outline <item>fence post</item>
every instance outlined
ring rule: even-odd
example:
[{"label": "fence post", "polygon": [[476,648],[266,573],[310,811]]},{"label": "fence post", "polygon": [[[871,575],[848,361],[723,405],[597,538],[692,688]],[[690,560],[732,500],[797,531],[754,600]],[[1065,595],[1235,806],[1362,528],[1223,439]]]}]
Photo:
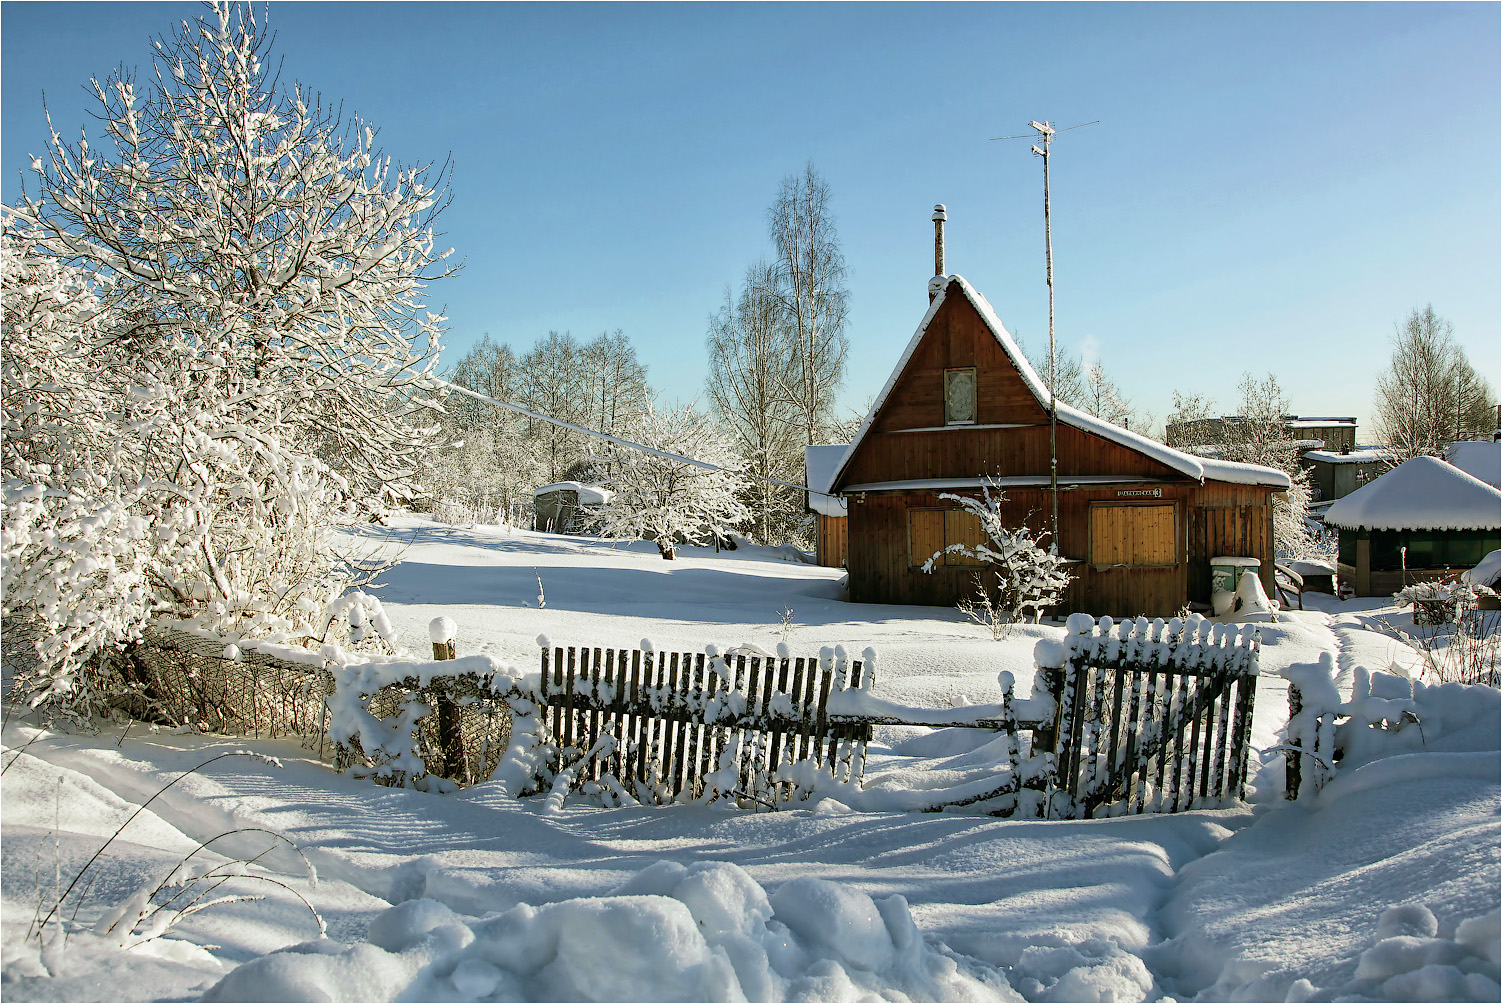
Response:
[{"label": "fence post", "polygon": [[[1285,800],[1296,800],[1301,786],[1301,741],[1297,736],[1288,735],[1288,744],[1293,749],[1285,750]],[[1290,723],[1302,710],[1302,695],[1296,684],[1290,683],[1288,692],[1289,714]]]},{"label": "fence post", "polygon": [[[443,757],[441,775],[450,779],[463,779],[465,760],[459,708],[444,688],[439,691],[437,703],[437,727],[439,744]],[[429,631],[435,661],[450,661],[456,657],[456,639],[457,628],[453,621],[444,615],[430,621]]]},{"label": "fence post", "polygon": [[1053,699],[1054,713],[1051,721],[1034,730],[1033,756],[1043,753],[1055,754],[1056,750],[1063,711],[1063,699],[1066,668],[1037,666],[1035,681],[1035,691],[1039,689],[1046,691]]}]

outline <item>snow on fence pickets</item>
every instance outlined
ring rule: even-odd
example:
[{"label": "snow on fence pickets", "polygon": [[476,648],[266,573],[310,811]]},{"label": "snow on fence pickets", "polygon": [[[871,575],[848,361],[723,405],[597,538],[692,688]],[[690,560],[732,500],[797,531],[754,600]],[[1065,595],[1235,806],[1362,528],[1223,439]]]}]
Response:
[{"label": "snow on fence pickets", "polygon": [[[784,644],[774,653],[752,646],[700,652],[658,652],[649,641],[624,649],[561,647],[543,637],[538,671],[528,671],[483,655],[454,657],[454,622],[437,617],[431,632],[436,660],[423,662],[354,653],[330,642],[317,651],[263,642],[224,646],[219,662],[247,677],[236,693],[252,693],[254,708],[298,710],[277,720],[281,731],[333,741],[335,766],[389,784],[444,791],[490,779],[517,798],[546,793],[551,808],[575,790],[604,805],[725,799],[768,808],[825,794],[859,807],[938,810],[967,805],[995,815],[1057,818],[1176,811],[1244,797],[1260,635],[1254,626],[1213,625],[1202,617],[1122,620],[1072,615],[1062,639],[1042,639],[1034,649],[1038,669],[1030,698],[1015,698],[1011,673],[999,674],[999,703],[919,710],[875,696],[875,653],[868,648],[857,661],[837,646],[812,657],[794,657]],[[867,745],[875,726],[989,729],[1000,734],[988,772],[939,789],[900,793],[862,788]],[[180,720],[218,729],[243,728],[257,716],[209,713],[220,704],[199,689],[181,699]],[[374,599],[350,604],[351,641],[358,642],[385,619]],[[291,680],[267,677],[262,667],[293,659]],[[194,643],[201,661],[213,643],[200,636]]]},{"label": "snow on fence pickets", "polygon": [[[1427,693],[1450,691],[1459,693],[1462,685],[1453,683],[1428,687],[1422,682],[1361,667],[1355,669],[1351,699],[1343,702],[1334,681],[1337,666],[1329,653],[1322,653],[1317,663],[1291,665],[1282,674],[1289,679],[1289,722],[1287,728],[1285,798],[1313,798],[1333,776],[1337,760],[1359,764],[1379,753],[1390,754],[1395,741],[1419,750],[1424,744],[1423,723],[1419,713]],[[1425,716],[1444,715],[1445,701],[1431,701]]]},{"label": "snow on fence pickets", "polygon": [[1060,695],[1056,735],[1058,787],[1072,804],[1056,811],[1075,818],[1146,811],[1167,812],[1244,797],[1261,634],[1254,625],[1213,624],[1199,615],[1168,620],[1094,618],[1077,613],[1067,620],[1065,643],[1040,642],[1034,657],[1048,690]]}]

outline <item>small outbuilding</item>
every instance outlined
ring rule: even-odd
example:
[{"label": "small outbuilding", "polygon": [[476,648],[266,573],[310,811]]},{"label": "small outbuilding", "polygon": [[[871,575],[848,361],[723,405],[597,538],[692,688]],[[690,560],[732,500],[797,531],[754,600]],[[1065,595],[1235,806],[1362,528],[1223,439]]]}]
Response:
[{"label": "small outbuilding", "polygon": [[582,517],[584,508],[606,504],[614,494],[602,487],[574,482],[561,482],[536,488],[533,493],[534,503],[534,529],[558,533],[577,533],[584,529]]},{"label": "small outbuilding", "polygon": [[[847,501],[847,556],[850,598],[856,601],[947,606],[974,594],[977,563],[960,553],[943,556],[927,574],[923,563],[952,543],[980,543],[980,522],[944,494],[979,495],[983,484],[993,483],[1005,492],[1004,523],[1046,532],[1052,521],[1049,391],[984,298],[959,275],[938,275],[929,283],[930,305],[826,489]],[[1074,578],[1058,613],[1170,616],[1192,601],[1208,609],[1211,598],[1210,557],[1232,555],[1258,559],[1264,591],[1273,595],[1273,496],[1291,485],[1286,473],[1271,468],[1217,461],[1186,454],[1061,403],[1057,409],[1058,551],[1068,559]]]},{"label": "small outbuilding", "polygon": [[1311,485],[1314,489],[1317,501],[1330,502],[1343,497],[1376,478],[1393,463],[1391,451],[1387,447],[1375,446],[1356,449],[1328,450],[1311,450],[1302,454],[1301,465],[1309,472]]},{"label": "small outbuilding", "polygon": [[1498,549],[1502,533],[1502,492],[1437,457],[1418,456],[1403,463],[1329,506],[1324,524],[1339,531],[1338,573],[1342,582],[1350,585],[1358,597],[1388,595],[1414,582],[1451,579],[1480,562],[1489,552]]},{"label": "small outbuilding", "polygon": [[845,499],[828,493],[833,478],[848,449],[848,444],[814,445],[805,447],[806,506],[817,518],[817,539],[816,543],[817,563],[822,566],[841,567],[846,563],[848,511]]}]

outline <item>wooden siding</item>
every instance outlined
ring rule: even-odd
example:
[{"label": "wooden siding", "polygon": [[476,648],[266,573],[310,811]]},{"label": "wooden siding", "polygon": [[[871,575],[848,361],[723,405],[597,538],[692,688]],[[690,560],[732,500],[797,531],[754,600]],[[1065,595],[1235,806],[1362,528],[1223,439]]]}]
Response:
[{"label": "wooden siding", "polygon": [[[982,476],[1048,476],[1050,467],[1048,412],[1033,396],[1014,364],[963,296],[947,297],[856,451],[837,487],[929,478],[972,478]],[[1094,434],[1062,424],[1058,427],[1059,476],[1114,475],[1180,479],[1184,476],[1155,459]],[[977,412],[975,425],[945,426],[944,380],[947,369],[974,366],[977,370]]]},{"label": "wooden siding", "polygon": [[848,517],[835,517],[819,514],[819,535],[817,549],[818,562],[821,566],[832,567],[842,567],[845,563],[848,552]]},{"label": "wooden siding", "polygon": [[1095,503],[1090,510],[1090,563],[1099,566],[1170,566],[1178,563],[1176,506],[1172,505],[1135,503],[1129,504]]},{"label": "wooden siding", "polygon": [[[1267,488],[1186,483],[1162,485],[1163,498],[1136,504],[1145,510],[1176,508],[1171,524],[1156,519],[1156,533],[1172,527],[1174,564],[1157,567],[1112,567],[1090,561],[1090,510],[1101,504],[1113,508],[1119,503],[1115,488],[1082,489],[1060,493],[1060,553],[1074,560],[1069,569],[1075,577],[1059,613],[1082,612],[1120,616],[1172,616],[1189,601],[1209,603],[1209,558],[1229,553],[1256,557],[1263,563],[1264,580],[1271,575],[1272,555]],[[916,549],[928,548],[925,557],[942,547],[941,519],[929,516],[925,538],[915,545],[910,530],[910,510],[959,512],[953,501],[941,499],[936,492],[881,492],[851,498],[849,524],[850,598],[855,601],[948,606],[975,592],[974,573],[992,574],[983,567],[948,563],[926,574],[912,564]],[[1008,490],[1002,517],[1009,527],[1024,523],[1042,532],[1049,526],[1050,499],[1047,489]],[[1201,507],[1203,494],[1214,500],[1261,497],[1262,505]],[[1195,569],[1202,570],[1202,584],[1194,587]]]},{"label": "wooden siding", "polygon": [[1272,513],[1272,488],[1208,481],[1196,490],[1194,507],[1191,512],[1188,597],[1192,602],[1209,603],[1211,590],[1210,559],[1219,556],[1255,557],[1261,562],[1260,577],[1269,596],[1275,595]]},{"label": "wooden siding", "polygon": [[[1093,433],[1061,424],[1058,429],[1058,474],[1065,483],[1059,497],[1059,548],[1076,576],[1058,613],[1171,616],[1189,600],[1209,604],[1209,558],[1227,553],[1259,558],[1265,588],[1273,594],[1270,488],[1211,482],[1202,485],[1157,459]],[[947,295],[835,485],[835,490],[929,479],[971,479],[985,476],[1047,478],[1050,467],[1048,416],[983,320],[963,295]],[[849,500],[847,563],[852,601],[947,605],[974,594],[977,566],[950,560],[926,574],[917,566],[945,544],[963,539],[957,505],[934,491],[886,489],[855,493]],[[970,367],[977,369],[976,424],[945,426],[944,371]],[[1003,522],[1046,530],[1050,525],[1051,499],[1047,488],[1008,488]],[[1114,506],[1141,505],[1144,513],[1120,513],[1122,539],[1091,549],[1091,506]],[[1116,477],[1125,483],[1101,486],[1069,486],[1068,479],[1086,476]],[[1153,567],[1129,564],[1117,558],[1141,553],[1164,561]],[[910,510],[949,510],[955,515],[911,515]],[[1142,490],[1158,491],[1157,498],[1142,498]],[[1140,529],[1142,544],[1129,539]]]}]

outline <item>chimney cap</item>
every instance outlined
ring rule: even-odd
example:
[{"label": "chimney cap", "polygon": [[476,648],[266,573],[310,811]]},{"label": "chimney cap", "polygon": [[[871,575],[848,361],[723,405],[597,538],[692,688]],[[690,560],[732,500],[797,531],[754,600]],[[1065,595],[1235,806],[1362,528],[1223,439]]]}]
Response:
[{"label": "chimney cap", "polygon": [[942,222],[947,220],[947,212],[944,204],[935,204],[932,220],[936,222]]}]

